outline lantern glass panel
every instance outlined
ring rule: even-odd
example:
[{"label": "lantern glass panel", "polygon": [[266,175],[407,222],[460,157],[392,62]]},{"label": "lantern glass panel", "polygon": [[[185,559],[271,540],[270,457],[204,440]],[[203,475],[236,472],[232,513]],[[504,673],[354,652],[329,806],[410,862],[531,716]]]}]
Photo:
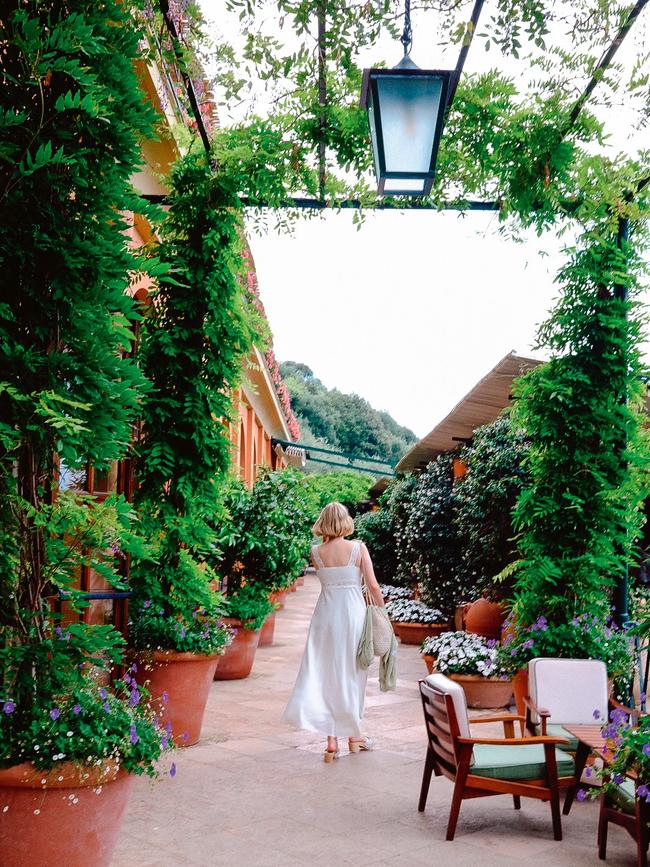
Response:
[{"label": "lantern glass panel", "polygon": [[386,178],[384,182],[383,191],[385,195],[402,193],[407,194],[424,194],[427,180],[422,178],[414,179],[406,178],[396,179]]},{"label": "lantern glass panel", "polygon": [[[386,173],[403,172],[424,174],[430,171],[433,146],[442,90],[442,80],[438,77],[392,75],[383,75],[377,77],[377,93],[383,139]],[[407,189],[402,181],[399,188]]]}]

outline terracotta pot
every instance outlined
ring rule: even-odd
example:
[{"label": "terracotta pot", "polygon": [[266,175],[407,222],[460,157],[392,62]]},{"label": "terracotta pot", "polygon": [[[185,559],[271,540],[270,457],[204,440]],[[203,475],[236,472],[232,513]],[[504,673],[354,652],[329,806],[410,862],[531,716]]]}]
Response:
[{"label": "terracotta pot", "polygon": [[170,724],[174,743],[178,747],[190,746],[198,742],[210,688],[219,658],[218,654],[209,655],[168,651],[135,654],[139,668],[134,676],[138,683],[144,684],[151,693],[151,704],[159,715],[161,726]]},{"label": "terracotta pot", "polygon": [[461,685],[465,692],[468,706],[475,708],[500,708],[509,705],[513,692],[513,685],[511,681],[477,675],[464,675],[450,674],[450,678]]},{"label": "terracotta pot", "polygon": [[469,633],[477,634],[489,638],[500,639],[503,625],[506,616],[503,604],[491,602],[485,598],[481,598],[470,604],[467,609],[465,617],[465,630]]},{"label": "terracotta pot", "polygon": [[296,583],[298,587],[304,586],[305,580],[304,576],[299,576],[297,579]]},{"label": "terracotta pot", "polygon": [[528,670],[527,667],[519,670],[513,678],[512,682],[516,706],[518,715],[525,715],[526,710],[524,702],[524,698],[528,696],[529,683],[528,682]]},{"label": "terracotta pot", "polygon": [[292,593],[297,591],[297,581],[295,581],[289,586],[288,591]]},{"label": "terracotta pot", "polygon": [[275,621],[275,612],[268,615],[261,629],[260,633],[258,647],[267,647],[273,644]]},{"label": "terracotta pot", "polygon": [[279,590],[269,593],[269,600],[277,606],[276,610],[283,610],[285,606],[285,598],[287,591],[285,590]]},{"label": "terracotta pot", "polygon": [[225,623],[237,630],[234,640],[226,649],[225,653],[220,659],[214,676],[215,680],[243,679],[249,676],[252,668],[260,636],[260,630],[254,630],[245,628],[240,620],[232,618],[224,618]]},{"label": "terracotta pot", "polygon": [[51,772],[39,771],[29,762],[0,771],[0,861],[3,867],[41,867],[64,864],[68,867],[108,867],[118,838],[132,783],[132,776],[111,765],[80,767],[70,762],[61,763]]},{"label": "terracotta pot", "polygon": [[401,642],[408,645],[420,645],[426,637],[438,635],[449,630],[448,624],[425,624],[391,621],[396,636],[400,638]]},{"label": "terracotta pot", "polygon": [[432,674],[434,670],[436,659],[437,658],[433,656],[428,654],[422,654],[422,658],[427,668],[429,674]]}]

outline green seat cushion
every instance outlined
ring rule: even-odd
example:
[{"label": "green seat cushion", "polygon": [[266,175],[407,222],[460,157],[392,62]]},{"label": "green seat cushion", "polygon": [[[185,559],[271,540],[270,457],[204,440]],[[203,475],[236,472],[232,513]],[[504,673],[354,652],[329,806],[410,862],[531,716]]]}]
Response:
[{"label": "green seat cushion", "polygon": [[[523,780],[544,779],[545,773],[545,757],[543,745],[537,744],[517,746],[513,745],[496,745],[476,744],[474,748],[474,762],[469,772],[474,775],[506,780]],[[559,777],[573,776],[574,771],[574,762],[572,757],[567,753],[555,748],[556,759]]]},{"label": "green seat cushion", "polygon": [[630,814],[634,814],[636,810],[635,797],[635,785],[633,780],[627,778],[621,783],[616,785],[610,792],[610,796],[615,805],[619,807],[622,811]]},{"label": "green seat cushion", "polygon": [[[578,747],[578,739],[572,735],[561,725],[547,724],[547,735],[554,737],[561,737],[567,740],[570,743],[558,745],[559,749],[566,751],[575,753]],[[539,736],[541,733],[541,725],[537,725],[534,729]]]}]

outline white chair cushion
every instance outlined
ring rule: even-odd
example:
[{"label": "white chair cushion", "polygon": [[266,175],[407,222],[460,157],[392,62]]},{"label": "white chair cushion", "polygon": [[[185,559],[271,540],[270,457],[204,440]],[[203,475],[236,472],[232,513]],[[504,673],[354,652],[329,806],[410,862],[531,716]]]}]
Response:
[{"label": "white chair cushion", "polygon": [[451,680],[441,673],[435,673],[430,675],[426,678],[426,682],[437,689],[451,696],[458,723],[460,735],[462,737],[471,737],[466,698],[463,688],[457,683]]},{"label": "white chair cushion", "polygon": [[[536,706],[550,711],[551,716],[549,722],[555,725],[574,724],[594,724],[596,720],[606,721],[608,714],[608,693],[607,668],[601,660],[581,659],[537,658],[529,661],[529,694]],[[538,723],[540,719],[533,719],[533,723]]]}]

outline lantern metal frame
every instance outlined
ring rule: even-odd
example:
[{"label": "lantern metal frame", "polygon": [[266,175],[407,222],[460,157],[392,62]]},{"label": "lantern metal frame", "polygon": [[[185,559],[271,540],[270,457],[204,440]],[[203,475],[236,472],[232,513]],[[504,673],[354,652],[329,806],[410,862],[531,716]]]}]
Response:
[{"label": "lantern metal frame", "polygon": [[[375,68],[365,69],[363,74],[360,106],[368,110],[372,99],[375,125],[373,141],[376,148],[376,167],[379,171],[378,182],[378,191],[380,195],[394,195],[425,196],[430,193],[434,181],[438,151],[444,125],[452,79],[455,74],[453,70],[420,70],[409,58],[409,63],[392,68]],[[414,79],[419,78],[435,78],[441,81],[441,93],[427,173],[386,171],[385,149],[383,137],[380,101],[378,94],[378,79],[389,76]],[[391,190],[385,194],[385,185],[387,180],[423,180],[423,192],[410,190]]]}]

